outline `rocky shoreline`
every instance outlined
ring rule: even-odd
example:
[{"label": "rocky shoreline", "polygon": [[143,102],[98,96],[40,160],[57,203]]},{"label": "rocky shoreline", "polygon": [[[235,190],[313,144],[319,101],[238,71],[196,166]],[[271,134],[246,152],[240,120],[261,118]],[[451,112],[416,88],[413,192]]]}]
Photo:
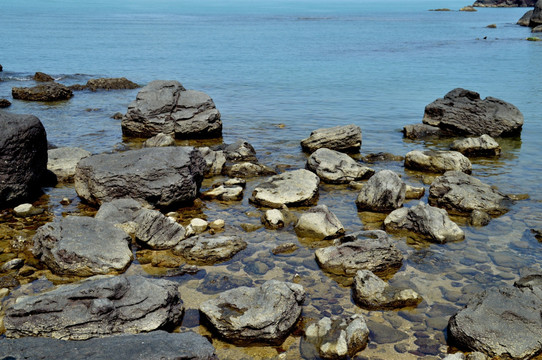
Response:
[{"label": "rocky shoreline", "polygon": [[[455,138],[448,151],[412,151],[399,158],[404,170],[430,176],[432,181],[420,187],[388,169],[376,171],[358,157],[362,144],[362,129],[352,124],[316,129],[299,146],[308,155],[305,165],[283,171],[259,163],[254,146],[244,141],[210,147],[178,146],[165,138],[207,138],[221,135],[220,114],[209,95],[184,88],[178,81],[154,81],[142,88],[123,116],[121,125],[124,135],[148,137],[145,148],[93,155],[81,149],[47,149],[46,131],[37,117],[0,112],[0,159],[13,166],[1,169],[0,199],[4,218],[11,219],[1,237],[2,254],[10,254],[2,265],[0,280],[4,334],[8,339],[0,339],[0,356],[33,357],[37,348],[56,346],[51,338],[64,340],[58,354],[67,353],[76,339],[88,358],[104,358],[95,348],[144,341],[161,343],[168,337],[188,338],[159,354],[133,348],[133,356],[210,359],[216,357],[215,349],[203,336],[237,346],[261,344],[285,351],[298,344],[303,357],[340,358],[360,356],[378,335],[401,341],[403,332],[368,320],[360,311],[376,311],[383,317],[393,308],[415,324],[411,311],[423,303],[431,290],[414,284],[401,286],[399,279],[409,254],[401,239],[426,244],[459,244],[467,237],[461,227],[469,223],[479,227],[507,213],[519,196],[502,193],[474,176],[470,158],[501,156],[500,140],[522,133],[523,115],[514,105],[491,97],[482,100],[477,92],[457,88],[426,106],[423,124],[404,126],[405,138]],[[454,308],[448,323],[431,325],[438,333],[449,327],[449,344],[482,358],[505,355],[518,360],[542,351],[542,346],[532,339],[542,328],[542,321],[526,316],[523,302],[536,305],[542,300],[537,274],[526,274],[514,289],[500,288],[502,294],[514,292],[519,301],[504,301],[489,291],[478,299],[464,300],[465,310]],[[82,213],[54,218],[40,209],[36,201],[43,186],[50,182],[51,174],[64,186],[71,187],[88,209]],[[352,194],[352,205],[361,214],[377,217],[378,229],[345,229],[332,207],[318,204],[323,186]],[[225,207],[243,200],[254,206],[254,221],[234,226],[230,219],[205,219],[199,216],[206,202],[218,202]],[[308,276],[309,270],[329,279],[333,286],[352,294],[353,299],[341,297],[340,304],[349,304],[355,315],[327,303],[319,313],[318,296],[306,294],[321,286]],[[203,280],[204,297],[185,284],[220,265],[235,273],[240,260],[244,265],[244,275]],[[295,243],[282,243],[259,255],[250,246],[261,241],[259,229],[300,239]],[[487,339],[494,322],[510,321],[515,331]],[[434,355],[444,355],[435,341],[420,336],[415,344]],[[276,275],[279,260],[292,261],[294,273]],[[506,305],[504,311],[471,315],[487,302],[490,309]],[[145,265],[156,269],[158,276],[140,276]],[[189,331],[191,321],[204,328],[199,335]],[[289,255],[295,252],[307,254],[301,264]],[[38,288],[43,275],[55,285]],[[8,225],[18,220],[31,230]],[[17,204],[34,202],[23,211]],[[519,320],[506,318],[512,312]]]}]

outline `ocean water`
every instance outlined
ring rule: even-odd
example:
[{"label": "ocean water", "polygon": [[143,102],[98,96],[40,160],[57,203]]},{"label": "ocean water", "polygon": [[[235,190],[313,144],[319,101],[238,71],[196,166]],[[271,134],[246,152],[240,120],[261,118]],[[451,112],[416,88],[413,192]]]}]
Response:
[{"label": "ocean water", "polygon": [[[50,143],[59,146],[80,146],[94,153],[115,151],[138,146],[138,142],[122,138],[120,122],[110,117],[117,112],[124,112],[139,90],[78,92],[68,101],[48,104],[18,101],[11,98],[11,87],[35,85],[32,76],[38,70],[49,74],[63,84],[85,83],[90,78],[123,76],[142,85],[157,79],[179,80],[186,88],[204,91],[211,96],[222,115],[224,129],[222,142],[230,143],[240,138],[249,141],[255,148],[262,163],[282,169],[304,168],[306,159],[298,143],[317,128],[354,123],[363,130],[362,155],[383,151],[401,155],[415,149],[446,149],[449,141],[406,141],[399,132],[404,125],[421,122],[424,106],[458,86],[513,103],[523,112],[526,121],[520,138],[499,139],[504,151],[500,159],[473,160],[473,174],[506,193],[529,194],[529,199],[513,203],[511,211],[482,228],[469,227],[463,219],[457,219],[468,236],[462,243],[442,245],[412,243],[407,239],[397,239],[407,259],[402,270],[390,281],[415,287],[426,299],[418,308],[409,312],[364,312],[351,303],[349,289],[314,268],[313,252],[316,245],[304,242],[289,230],[274,232],[262,229],[246,234],[250,245],[246,253],[223,265],[205,268],[206,273],[220,272],[239,273],[257,282],[270,278],[289,280],[294,273],[301,274],[309,293],[304,316],[310,320],[323,314],[362,313],[371,321],[402,331],[407,338],[388,342],[374,332],[369,347],[359,355],[371,358],[438,358],[447,351],[444,328],[448,317],[464,304],[469,295],[489,286],[510,283],[524,273],[540,270],[542,252],[530,229],[542,227],[542,157],[538,156],[542,140],[541,83],[538,79],[542,43],[525,41],[531,30],[515,24],[528,8],[480,9],[476,12],[459,12],[465,1],[329,0],[201,0],[37,1],[3,0],[0,21],[2,37],[0,96],[14,103],[5,111],[34,114],[43,121]],[[355,211],[356,192],[345,187],[322,185],[319,203],[329,205],[349,231],[380,226],[383,219]],[[249,194],[259,179],[249,181],[244,201],[234,204],[209,202],[195,213],[209,219],[224,218],[228,224],[258,223],[257,209],[248,203]],[[301,356],[299,336],[291,336],[281,348],[260,347],[242,348],[230,346],[212,338],[222,358],[268,358],[283,353],[294,358]],[[76,213],[82,209],[71,186],[46,189],[44,201],[52,214]],[[291,258],[268,261],[266,274],[251,273],[249,265],[268,256],[266,251],[284,241],[298,242],[302,249]],[[188,309],[210,295],[203,295],[196,290],[205,278],[181,279]],[[400,162],[374,164],[375,169],[388,168],[400,172],[409,184],[428,187],[426,178],[419,173],[405,172]],[[414,343],[422,331],[430,337],[431,347]],[[58,202],[65,195],[75,200],[72,206],[63,207]],[[197,323],[182,326],[204,333],[208,331]],[[400,354],[394,344],[404,344],[408,352]],[[451,8],[450,12],[427,11],[438,8]],[[204,186],[210,187],[214,180],[206,180]]]}]

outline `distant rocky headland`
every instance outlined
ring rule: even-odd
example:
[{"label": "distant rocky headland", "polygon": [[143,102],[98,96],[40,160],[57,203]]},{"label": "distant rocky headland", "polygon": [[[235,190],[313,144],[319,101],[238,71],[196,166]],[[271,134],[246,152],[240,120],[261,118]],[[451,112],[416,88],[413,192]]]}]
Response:
[{"label": "distant rocky headland", "polygon": [[537,0],[478,0],[472,5],[475,7],[534,7]]}]

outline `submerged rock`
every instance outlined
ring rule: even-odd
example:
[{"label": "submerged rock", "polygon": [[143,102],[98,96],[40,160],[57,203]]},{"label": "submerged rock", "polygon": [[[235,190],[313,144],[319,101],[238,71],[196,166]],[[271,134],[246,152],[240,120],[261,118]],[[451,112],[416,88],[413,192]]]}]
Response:
[{"label": "submerged rock", "polygon": [[80,283],[61,286],[54,290],[40,294],[18,298],[16,302],[6,308],[4,322],[7,337],[14,338],[29,336],[49,337],[61,339],[82,340],[116,334],[147,332],[178,324],[182,315],[183,309],[177,283],[159,279],[149,279],[139,276],[116,276],[114,277],[96,277]]},{"label": "submerged rock", "polygon": [[307,237],[315,239],[332,239],[344,234],[344,228],[339,219],[328,209],[326,205],[320,205],[310,209],[302,214],[299,218],[295,226],[295,230],[298,236],[303,237]]},{"label": "submerged rock", "polygon": [[279,208],[284,205],[289,206],[305,206],[314,203],[317,198],[320,180],[315,174],[307,170],[300,169],[273,176],[268,179],[264,182],[256,186],[252,194],[250,201],[258,205],[274,208]]},{"label": "submerged rock", "polygon": [[107,222],[89,217],[69,216],[57,222],[45,224],[37,230],[33,240],[34,245],[33,250],[34,255],[46,264],[54,273],[81,276],[90,276],[99,274],[118,273],[123,272],[131,263],[133,256],[129,246],[131,239],[126,233]]},{"label": "submerged rock", "polygon": [[394,309],[416,306],[423,300],[421,296],[413,290],[393,287],[368,270],[360,270],[355,274],[353,286],[353,297],[356,303],[362,308],[370,310]]},{"label": "submerged rock", "polygon": [[451,91],[441,98],[426,106],[423,121],[426,125],[436,126],[444,130],[452,132],[456,135],[476,135],[480,136],[486,134],[493,136],[508,136],[520,134],[524,120],[522,113],[513,105],[502,100],[491,97],[482,100],[479,94],[473,91],[458,88]]},{"label": "submerged rock", "polygon": [[161,147],[174,146],[175,144],[175,139],[170,135],[162,133],[158,133],[158,134],[148,139],[143,143],[143,147]]},{"label": "submerged rock", "polygon": [[450,147],[453,150],[458,151],[467,156],[499,156],[501,152],[501,146],[490,136],[486,134],[475,138],[468,138],[454,141]]},{"label": "submerged rock", "polygon": [[384,227],[387,232],[403,232],[412,233],[422,238],[438,243],[445,243],[451,241],[459,241],[465,238],[463,230],[449,218],[445,210],[430,206],[420,201],[416,206],[398,209],[389,214],[384,221]]},{"label": "submerged rock", "polygon": [[123,335],[79,341],[68,341],[55,339],[30,337],[18,339],[3,339],[0,349],[0,356],[4,359],[59,359],[82,360],[110,360],[113,353],[116,360],[177,360],[181,359],[202,360],[216,360],[215,349],[206,338],[193,332],[173,333],[158,330],[147,333],[131,335]]},{"label": "submerged rock", "polygon": [[378,230],[372,231],[363,231],[347,235],[341,240],[345,243],[336,246],[332,246],[316,250],[315,255],[317,261],[321,268],[326,271],[335,274],[344,276],[353,277],[358,270],[368,270],[380,274],[394,272],[402,266],[403,255],[395,246],[384,231]]},{"label": "submerged rock", "polygon": [[408,185],[406,185],[405,194],[405,199],[419,199],[423,197],[425,193],[425,188],[423,187],[416,187]]},{"label": "submerged rock", "polygon": [[406,168],[411,169],[436,173],[443,173],[447,171],[461,171],[470,174],[472,170],[472,164],[466,157],[459,152],[455,151],[433,151],[429,150],[427,151],[412,151],[406,154],[404,164]]},{"label": "submerged rock", "polygon": [[325,317],[321,319],[316,323],[311,324],[306,330],[304,339],[316,348],[320,357],[326,359],[343,359],[348,357],[354,357],[354,355],[365,348],[368,342],[369,330],[363,316],[357,314],[347,318],[330,317]]},{"label": "submerged rock", "polygon": [[352,125],[338,126],[327,128],[323,128],[315,130],[311,133],[309,137],[301,141],[301,145],[304,151],[311,153],[321,148],[326,148],[343,152],[359,152],[362,141],[362,134],[361,130],[358,126],[351,124]]},{"label": "submerged rock", "polygon": [[58,181],[73,181],[77,164],[81,160],[92,155],[90,152],[80,148],[72,147],[63,147],[61,148],[51,149],[47,151],[48,155],[47,169],[53,172],[56,176]]},{"label": "submerged rock", "polygon": [[396,173],[390,170],[382,170],[370,178],[362,188],[356,200],[356,204],[359,211],[367,210],[369,211],[384,212],[391,211],[402,206],[405,199],[406,186],[405,184]]},{"label": "submerged rock", "polygon": [[307,161],[307,169],[312,171],[318,175],[324,182],[336,184],[343,184],[369,178],[374,174],[374,170],[362,165],[347,155],[343,153],[325,148],[320,148],[311,154]]},{"label": "submerged rock", "polygon": [[457,171],[449,171],[434,180],[429,189],[429,205],[436,206],[446,209],[449,213],[462,215],[469,214],[475,210],[483,211],[491,215],[500,215],[507,212],[508,208],[506,203],[507,197],[490,186],[471,176]]},{"label": "submerged rock", "polygon": [[139,91],[135,100],[128,107],[127,111],[122,120],[122,133],[127,136],[150,137],[160,133],[173,135],[177,138],[210,137],[220,136],[222,132],[222,123],[220,119],[220,114],[211,98],[205,93],[192,90],[186,90],[178,81],[162,81],[158,80],[150,83]]},{"label": "submerged rock", "polygon": [[203,302],[199,309],[201,313],[222,338],[230,342],[243,344],[266,343],[279,344],[288,336],[301,314],[301,305],[305,296],[305,291],[301,285],[273,280],[268,280],[258,288],[240,287],[221,293],[217,298]]},{"label": "submerged rock", "polygon": [[52,82],[41,84],[34,87],[24,87],[20,88],[16,87],[12,88],[12,95],[14,99],[24,100],[29,101],[40,101],[47,102],[54,101],[67,100],[73,97],[73,92],[67,87],[61,84],[56,83]]},{"label": "submerged rock", "polygon": [[147,148],[119,153],[94,155],[80,161],[77,166],[75,177],[75,189],[80,197],[91,204],[98,204],[120,198],[132,198],[139,201],[143,201],[155,206],[165,207],[194,200],[202,182],[205,164],[200,152],[192,147],[167,147],[163,148]]},{"label": "submerged rock", "polygon": [[247,247],[247,243],[239,237],[234,235],[199,235],[182,241],[173,249],[173,253],[181,256],[187,260],[195,262],[202,265],[208,264],[212,264],[225,261],[229,259],[239,252]]},{"label": "submerged rock", "polygon": [[30,115],[22,115],[0,112],[0,163],[9,165],[0,167],[0,209],[5,207],[34,199],[41,191],[41,185],[47,170],[47,140],[45,130],[41,122],[37,117]]}]

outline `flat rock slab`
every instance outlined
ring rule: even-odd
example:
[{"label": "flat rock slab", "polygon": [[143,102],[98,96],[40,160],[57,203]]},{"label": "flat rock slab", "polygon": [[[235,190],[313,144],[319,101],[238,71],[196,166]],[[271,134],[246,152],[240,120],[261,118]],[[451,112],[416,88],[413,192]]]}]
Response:
[{"label": "flat rock slab", "polygon": [[345,243],[336,246],[332,246],[316,250],[315,255],[318,263],[322,269],[333,274],[351,277],[355,276],[357,270],[369,270],[378,274],[388,274],[396,271],[402,266],[403,255],[396,247],[384,231],[378,230],[371,231],[363,231],[347,235],[341,240]]},{"label": "flat rock slab", "polygon": [[396,173],[390,170],[382,170],[368,180],[363,186],[356,200],[356,204],[359,211],[368,210],[366,211],[385,212],[394,210],[402,206],[406,195],[406,185]]},{"label": "flat rock slab", "polygon": [[243,344],[252,343],[266,343],[279,344],[288,336],[301,314],[301,304],[306,296],[302,285],[274,280],[268,280],[258,288],[240,287],[221,293],[217,298],[206,301],[200,305],[200,311],[210,324],[225,340],[235,343]]},{"label": "flat rock slab", "polygon": [[136,200],[146,202],[154,206],[167,207],[194,200],[201,185],[206,165],[200,152],[192,147],[167,147],[163,148],[147,148],[119,153],[94,155],[80,161],[76,169],[75,180],[75,189],[80,197],[91,204],[99,204],[121,198],[132,198]]},{"label": "flat rock slab", "polygon": [[67,181],[72,180],[75,174],[76,166],[80,160],[81,160],[92,155],[90,152],[80,148],[72,147],[64,147],[62,148],[51,149],[47,151],[48,155],[47,169],[54,173],[59,181]]},{"label": "flat rock slab", "polygon": [[42,180],[47,168],[47,140],[45,130],[41,122],[37,117],[30,115],[22,115],[0,112],[0,164],[9,164],[0,167],[0,208],[7,206],[19,204],[26,201],[33,200],[40,193]]},{"label": "flat rock slab", "polygon": [[43,261],[54,273],[81,276],[90,276],[100,274],[116,273],[123,272],[131,263],[133,256],[129,246],[131,239],[127,234],[110,223],[89,217],[69,216],[58,221],[46,224],[39,228],[33,238],[34,245],[33,250],[34,255]]},{"label": "flat rock slab", "polygon": [[104,338],[91,339],[82,341],[69,341],[47,338],[30,337],[17,339],[0,339],[0,357],[4,359],[20,360],[27,359],[57,359],[86,360],[109,360],[113,357],[118,360],[175,360],[182,359],[205,360],[217,360],[214,347],[202,336],[192,332],[176,333],[169,333],[160,330],[142,334],[113,336]]},{"label": "flat rock slab", "polygon": [[457,346],[472,351],[480,351],[492,358],[496,357],[510,359],[528,359],[542,351],[542,319],[540,315],[540,310],[542,306],[542,290],[537,286],[533,290],[526,288],[520,289],[515,287],[508,286],[500,288],[493,288],[486,290],[471,300],[466,307],[450,318],[448,328],[449,340]]},{"label": "flat rock slab", "polygon": [[250,201],[258,205],[274,208],[279,208],[285,205],[289,207],[294,206],[304,206],[313,204],[317,199],[320,180],[318,176],[307,170],[300,169],[273,176],[264,182],[256,186],[252,194]]},{"label": "flat rock slab", "polygon": [[29,101],[40,101],[47,102],[54,101],[67,100],[73,97],[73,92],[67,87],[61,84],[56,83],[52,82],[42,84],[32,87],[24,87],[20,88],[16,87],[12,88],[12,95],[14,99],[24,100]]},{"label": "flat rock slab", "polygon": [[311,154],[307,161],[307,169],[312,171],[318,175],[323,182],[335,184],[344,184],[353,181],[357,181],[369,178],[376,172],[372,169],[362,165],[346,154],[333,150],[325,148],[320,148]]},{"label": "flat rock slab", "polygon": [[117,334],[147,332],[178,324],[182,315],[183,309],[177,283],[159,279],[150,279],[139,276],[117,276],[92,278],[77,284],[63,285],[54,290],[36,295],[18,298],[16,302],[7,306],[4,321],[7,337],[14,338],[30,336],[49,337],[60,339],[80,340]]},{"label": "flat rock slab", "polygon": [[309,137],[301,141],[301,145],[304,151],[311,153],[321,148],[326,148],[343,152],[359,152],[362,142],[362,135],[361,128],[355,125],[351,124],[349,125],[341,126],[337,126],[329,128],[323,128],[315,130],[311,133]]},{"label": "flat rock slab", "polygon": [[490,136],[486,134],[482,135],[483,136],[463,139],[454,141],[450,147],[452,150],[460,152],[467,156],[499,156],[501,152],[501,148],[497,141]]},{"label": "flat rock slab", "polygon": [[418,204],[412,207],[398,209],[389,214],[384,221],[384,226],[386,231],[392,233],[397,233],[406,232],[427,240],[438,243],[445,243],[451,241],[459,241],[465,239],[465,235],[462,229],[451,220],[445,210],[430,206],[420,201]]},{"label": "flat rock slab", "polygon": [[472,171],[472,165],[468,158],[459,152],[455,151],[419,151],[415,150],[406,154],[404,164],[406,168],[416,170],[435,173],[443,173],[447,171],[461,171],[470,174]]},{"label": "flat rock slab", "polygon": [[247,247],[247,243],[239,237],[234,235],[226,235],[220,234],[218,235],[201,235],[183,240],[172,250],[174,254],[182,256],[187,260],[195,262],[198,264],[212,264],[228,260],[236,254]]},{"label": "flat rock slab", "polygon": [[475,210],[479,210],[487,213],[491,215],[500,215],[508,211],[507,201],[508,199],[505,195],[479,180],[462,172],[454,171],[450,171],[435,179],[431,185],[429,191],[429,204],[446,209],[451,214],[467,215]]},{"label": "flat rock slab", "polygon": [[516,135],[520,133],[523,125],[524,119],[522,114],[517,107],[502,100],[491,97],[482,100],[479,94],[473,91],[457,88],[448,93],[442,98],[436,100],[432,103],[426,106],[424,116],[422,122],[428,125],[435,126],[453,133],[457,136],[462,134],[479,136],[486,134],[494,137]]}]

